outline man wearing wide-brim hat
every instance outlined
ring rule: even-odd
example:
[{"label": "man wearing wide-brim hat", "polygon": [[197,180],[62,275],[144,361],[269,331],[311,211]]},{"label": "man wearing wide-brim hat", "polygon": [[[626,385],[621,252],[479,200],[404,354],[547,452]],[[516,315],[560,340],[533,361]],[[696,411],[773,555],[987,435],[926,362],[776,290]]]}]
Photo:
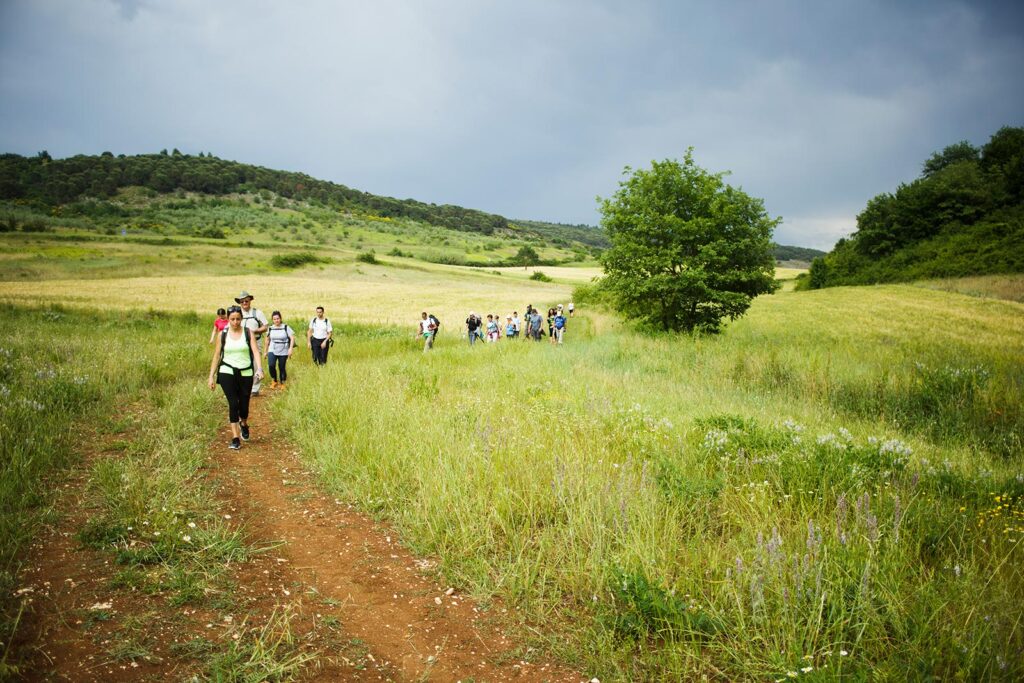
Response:
[{"label": "man wearing wide-brim hat", "polygon": [[[242,308],[243,322],[243,326],[253,331],[256,337],[258,349],[261,355],[263,351],[262,335],[268,331],[268,320],[262,311],[252,307],[252,303],[254,296],[247,291],[243,290],[235,300]],[[258,395],[261,387],[261,381],[254,378],[252,393],[254,395]]]}]

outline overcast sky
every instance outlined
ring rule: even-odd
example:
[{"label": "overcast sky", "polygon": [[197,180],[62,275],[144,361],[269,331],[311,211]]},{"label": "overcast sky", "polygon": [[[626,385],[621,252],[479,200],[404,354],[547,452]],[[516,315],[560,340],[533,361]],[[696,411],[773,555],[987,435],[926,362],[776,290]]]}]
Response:
[{"label": "overcast sky", "polygon": [[0,150],[32,154],[44,149],[56,158],[81,153],[147,153],[172,148],[304,173],[375,193],[478,208],[516,218],[597,224],[596,196],[614,193],[624,166],[647,166],[652,159],[679,158],[693,145],[697,162],[711,171],[731,170],[729,182],[764,200],[770,214],[784,217],[775,237],[780,243],[826,248],[855,228],[855,217],[869,198],[914,178],[930,153],[963,138],[980,145],[1002,125],[1024,124],[1024,3],[926,1],[678,2],[375,0],[371,1],[145,0],[0,0]]}]

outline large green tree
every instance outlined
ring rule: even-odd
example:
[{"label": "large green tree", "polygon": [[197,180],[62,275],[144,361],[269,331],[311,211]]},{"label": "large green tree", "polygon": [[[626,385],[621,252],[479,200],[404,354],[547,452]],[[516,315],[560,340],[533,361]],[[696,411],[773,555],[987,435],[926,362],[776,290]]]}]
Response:
[{"label": "large green tree", "polygon": [[612,198],[599,199],[603,223],[612,245],[601,257],[606,273],[605,284],[622,313],[664,330],[718,331],[724,318],[734,319],[745,313],[755,296],[775,290],[772,232],[779,220],[768,217],[762,201],[724,183],[724,173],[711,173],[694,164],[691,147],[682,163],[676,160],[654,161],[650,169],[625,169],[626,178]]}]

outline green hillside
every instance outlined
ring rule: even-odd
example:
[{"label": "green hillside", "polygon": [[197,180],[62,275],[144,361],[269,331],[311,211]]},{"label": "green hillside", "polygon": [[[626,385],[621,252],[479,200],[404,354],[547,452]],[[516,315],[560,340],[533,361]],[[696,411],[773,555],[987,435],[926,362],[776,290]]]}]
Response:
[{"label": "green hillside", "polygon": [[198,240],[221,245],[277,247],[287,245],[321,249],[330,246],[439,263],[493,267],[523,264],[523,259],[540,266],[592,262],[596,246],[545,231],[545,226],[521,226],[508,223],[504,218],[459,207],[430,205],[379,197],[303,176],[219,160],[210,156],[165,155],[76,157],[56,162],[44,154],[29,158],[9,154],[0,156],[0,232],[68,233],[79,239],[105,235],[110,239]]},{"label": "green hillside", "polygon": [[870,200],[857,219],[857,231],[848,239],[840,240],[831,253],[815,260],[803,286],[813,288],[906,281],[930,278],[1024,272],[1024,128],[1003,127],[980,149],[963,140],[932,155],[923,165],[922,176],[908,184],[901,184],[895,193],[884,193]]},{"label": "green hillside", "polygon": [[782,262],[801,262],[810,263],[814,259],[825,255],[827,253],[817,249],[795,246],[789,246],[776,244],[774,248],[774,255],[777,261]]},{"label": "green hillside", "polygon": [[[221,159],[209,154],[188,155],[177,151],[132,156],[107,154],[54,159],[44,151],[32,158],[10,153],[0,155],[0,231],[45,232],[63,230],[130,236],[189,237],[247,243],[264,239],[322,245],[332,242],[357,248],[373,244],[396,256],[407,256],[431,262],[488,267],[527,264],[550,265],[590,262],[609,243],[602,227],[520,219],[514,220],[477,210],[374,195],[300,173],[275,170]],[[781,262],[807,262],[824,252],[797,247],[778,246],[775,257]]]}]

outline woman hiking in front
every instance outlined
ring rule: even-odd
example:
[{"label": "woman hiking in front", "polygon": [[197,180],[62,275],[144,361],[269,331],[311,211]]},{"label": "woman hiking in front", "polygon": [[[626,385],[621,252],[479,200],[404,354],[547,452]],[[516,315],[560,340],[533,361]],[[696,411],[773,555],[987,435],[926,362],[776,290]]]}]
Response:
[{"label": "woman hiking in front", "polygon": [[242,325],[242,309],[238,306],[230,306],[228,310],[228,327],[217,337],[208,379],[209,388],[213,390],[216,384],[220,384],[228,402],[229,416],[232,438],[229,447],[238,451],[242,440],[248,441],[250,436],[248,422],[250,397],[254,380],[261,380],[263,375],[260,355],[253,333]]}]

